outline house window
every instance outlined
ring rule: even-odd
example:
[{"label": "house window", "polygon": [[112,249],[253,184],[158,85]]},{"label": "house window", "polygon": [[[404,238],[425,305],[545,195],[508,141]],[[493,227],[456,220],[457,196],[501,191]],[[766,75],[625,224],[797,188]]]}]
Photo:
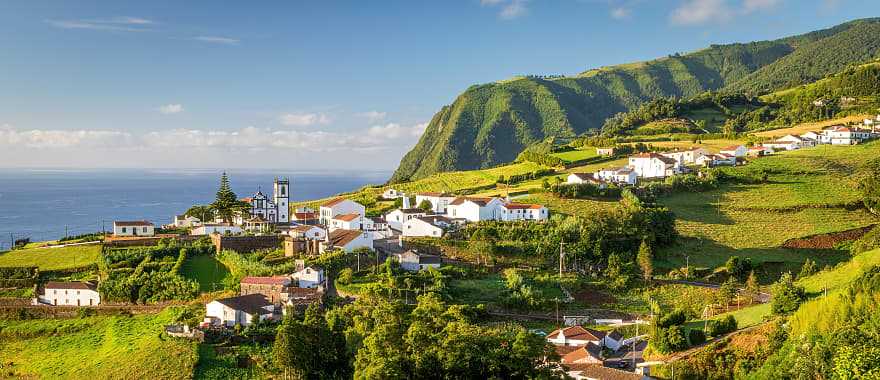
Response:
[{"label": "house window", "polygon": [[142,232],[146,233],[147,231],[147,227],[143,227]]},{"label": "house window", "polygon": [[126,227],[122,227],[121,231],[123,232],[121,233],[125,233],[127,232]]}]

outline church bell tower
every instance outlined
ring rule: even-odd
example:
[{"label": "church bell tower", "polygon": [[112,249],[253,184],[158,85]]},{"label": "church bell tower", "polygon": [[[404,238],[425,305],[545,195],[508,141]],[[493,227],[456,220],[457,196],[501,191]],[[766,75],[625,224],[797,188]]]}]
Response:
[{"label": "church bell tower", "polygon": [[289,211],[289,179],[285,178],[275,178],[274,185],[274,202],[277,208],[277,223],[290,223]]}]

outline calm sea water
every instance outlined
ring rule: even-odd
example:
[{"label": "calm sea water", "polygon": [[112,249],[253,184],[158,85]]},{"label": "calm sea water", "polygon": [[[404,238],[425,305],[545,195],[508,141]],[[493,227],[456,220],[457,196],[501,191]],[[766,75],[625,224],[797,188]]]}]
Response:
[{"label": "calm sea water", "polygon": [[[149,220],[157,224],[170,223],[174,215],[182,213],[192,205],[210,203],[214,198],[219,182],[220,171],[194,170],[14,170],[0,169],[0,249],[10,247],[10,233],[16,238],[30,237],[32,241],[58,239],[66,233],[73,235],[100,231],[103,225],[112,230],[112,220]],[[290,177],[292,201],[320,198],[356,189],[366,184],[380,184],[390,177],[391,172],[337,172],[333,174],[273,171],[228,171],[232,188],[239,197],[249,196],[261,188],[264,194],[271,196],[273,179],[277,176]]]}]

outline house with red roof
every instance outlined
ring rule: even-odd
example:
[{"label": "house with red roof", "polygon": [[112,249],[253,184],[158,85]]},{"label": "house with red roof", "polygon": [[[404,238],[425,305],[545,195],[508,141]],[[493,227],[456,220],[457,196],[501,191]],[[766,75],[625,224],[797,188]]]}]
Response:
[{"label": "house with red roof", "polygon": [[362,217],[365,216],[365,207],[360,203],[341,197],[337,197],[320,205],[319,210],[319,219],[321,224],[330,225],[331,219],[338,215],[357,214]]},{"label": "house with red roof", "polygon": [[629,157],[629,165],[636,173],[640,178],[663,178],[680,173],[681,169],[679,162],[675,159],[664,156],[658,153],[650,152],[637,154]]},{"label": "house with red roof", "polygon": [[720,149],[719,153],[738,158],[741,157],[745,157],[748,151],[748,149],[743,145],[731,145],[733,146],[728,146]]},{"label": "house with red roof", "polygon": [[558,345],[567,346],[581,346],[592,343],[601,347],[605,337],[605,333],[580,326],[571,326],[562,329],[558,329],[550,333],[547,337],[548,342]]}]

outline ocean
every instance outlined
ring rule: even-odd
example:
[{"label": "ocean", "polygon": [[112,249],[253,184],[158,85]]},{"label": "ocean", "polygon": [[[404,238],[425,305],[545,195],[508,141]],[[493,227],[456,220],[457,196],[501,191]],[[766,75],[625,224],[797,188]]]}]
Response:
[{"label": "ocean", "polygon": [[[170,223],[174,215],[184,213],[191,205],[211,203],[219,184],[221,170],[52,170],[0,169],[0,249],[9,248],[11,239],[29,238],[33,241],[52,240],[68,235],[74,235],[112,229],[113,220],[149,220],[158,225]],[[291,201],[296,201],[321,198],[356,189],[364,185],[384,183],[392,173],[387,171],[318,173],[279,171],[259,171],[227,170],[232,188],[239,197],[251,196],[262,188],[263,193],[271,197],[273,180],[276,176],[290,178]]]}]

